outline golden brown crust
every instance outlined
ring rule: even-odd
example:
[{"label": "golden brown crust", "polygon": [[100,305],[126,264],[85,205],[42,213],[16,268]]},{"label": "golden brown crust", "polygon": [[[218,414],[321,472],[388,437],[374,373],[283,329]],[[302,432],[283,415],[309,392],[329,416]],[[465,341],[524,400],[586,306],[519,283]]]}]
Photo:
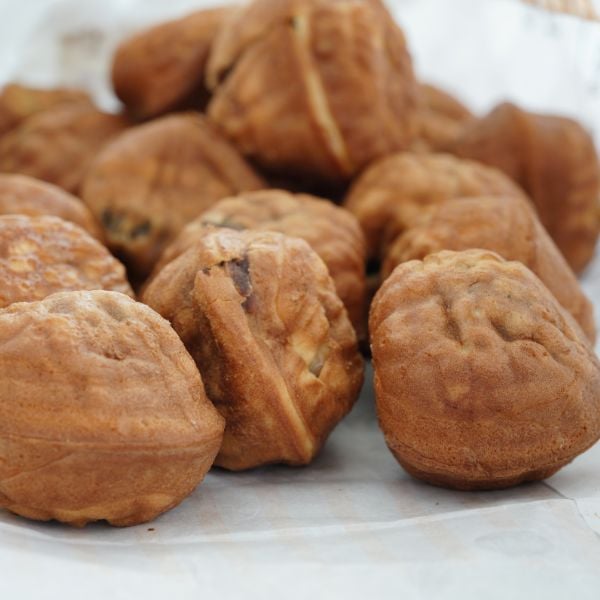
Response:
[{"label": "golden brown crust", "polygon": [[508,260],[521,262],[539,277],[560,303],[578,322],[589,339],[593,342],[596,334],[592,304],[585,296],[574,274],[556,246],[543,227],[528,202],[517,196],[500,197],[482,197],[453,199],[438,206],[418,224],[402,233],[390,247],[382,268],[382,279],[386,279],[397,265],[415,259],[420,260],[431,254],[444,250],[458,251],[478,248],[493,251]]},{"label": "golden brown crust", "polygon": [[104,289],[134,296],[126,278],[124,268],[108,251],[105,247],[76,225],[52,216],[30,217],[20,215],[0,216],[0,280],[2,284],[0,291],[0,308],[16,302],[40,300],[51,294],[62,291]]},{"label": "golden brown crust", "polygon": [[319,451],[333,427],[351,409],[362,384],[362,361],[358,353],[355,335],[325,265],[305,241],[272,232],[242,231],[212,229],[196,245],[167,265],[150,283],[143,295],[144,301],[169,320],[184,342],[202,373],[208,396],[227,421],[223,445],[215,464],[235,471],[277,462],[299,465],[309,463]]},{"label": "golden brown crust", "polygon": [[241,191],[258,189],[265,185],[262,180],[227,141],[202,116],[190,113],[167,116],[147,124],[135,127],[108,145],[93,164],[84,183],[82,195],[84,201],[103,225],[108,245],[123,260],[135,277],[143,278],[148,275],[165,247],[187,223],[220,199]]},{"label": "golden brown crust", "polygon": [[115,93],[134,116],[144,119],[157,116],[186,104],[192,99],[200,106],[206,101],[207,92],[204,88],[204,71],[212,42],[224,20],[232,14],[235,9],[227,7],[208,10],[200,10],[178,19],[166,22],[140,32],[123,42],[117,49],[113,60],[112,77]]},{"label": "golden brown crust", "polygon": [[431,111],[421,109],[417,115],[418,129],[418,133],[415,139],[411,145],[410,150],[416,152],[445,152],[449,150],[459,137],[462,131],[463,124],[447,117]]},{"label": "golden brown crust", "polygon": [[92,106],[84,103],[72,103],[51,108],[31,116],[0,139],[0,171],[28,175],[54,184],[72,193],[77,193],[83,178],[92,160],[100,149],[108,140],[124,130],[129,123],[122,117],[101,112]]},{"label": "golden brown crust", "polygon": [[462,489],[485,489],[498,488],[547,477],[592,445],[600,435],[600,364],[580,328],[541,282],[522,263],[505,261],[495,254],[480,250],[461,252],[442,252],[400,265],[375,296],[370,318],[378,416],[388,445],[401,464],[414,475],[435,484]]},{"label": "golden brown crust", "polygon": [[345,207],[356,216],[366,236],[368,254],[370,258],[383,258],[390,243],[409,226],[419,221],[430,210],[451,198],[481,196],[512,195],[523,196],[523,192],[506,176],[497,170],[472,161],[462,160],[449,155],[440,154],[401,153],[383,159],[373,164],[355,181],[344,203]]},{"label": "golden brown crust", "polygon": [[13,83],[5,86],[0,94],[0,136],[19,125],[26,119],[32,115],[62,104],[79,103],[91,104],[91,100],[88,94],[82,90],[62,88],[48,89],[35,88]]},{"label": "golden brown crust", "polygon": [[451,150],[456,153],[500,168],[521,185],[532,198],[542,222],[575,272],[580,272],[592,258],[600,229],[600,167],[592,138],[577,122],[565,118],[529,113],[511,104],[506,103],[500,105],[484,118],[468,124]]},{"label": "golden brown crust", "polygon": [[403,35],[379,0],[257,0],[235,13],[216,38],[207,69],[207,80],[215,95],[209,106],[209,115],[241,150],[269,170],[288,174],[315,176],[329,180],[346,180],[375,158],[407,147],[415,134],[416,87],[410,58]]},{"label": "golden brown crust", "polygon": [[473,116],[472,112],[461,102],[458,99],[442,89],[433,85],[423,83],[419,85],[419,94],[421,104],[430,110],[441,115],[458,122],[465,122],[470,120]]},{"label": "golden brown crust", "polygon": [[455,98],[443,90],[428,84],[420,84],[419,89],[419,107],[417,115],[418,133],[411,147],[413,151],[443,152],[448,150],[460,135],[464,126],[473,116],[467,108]]},{"label": "golden brown crust", "polygon": [[155,269],[156,274],[167,264],[195,244],[206,232],[206,225],[242,230],[274,231],[305,240],[321,258],[326,265],[333,280],[338,294],[347,309],[349,317],[360,340],[366,336],[366,289],[365,272],[366,254],[364,238],[360,226],[351,214],[328,201],[304,194],[293,194],[280,190],[266,190],[243,194],[219,201],[194,221],[185,227],[173,243],[167,247]]},{"label": "golden brown crust", "polygon": [[98,291],[57,293],[40,302],[16,304],[0,312],[0,506],[27,517],[42,520],[55,519],[79,526],[102,518],[114,525],[132,525],[148,521],[182,501],[202,480],[217,452],[222,438],[223,420],[207,399],[199,373],[176,334],[162,318],[147,307],[119,293]]},{"label": "golden brown crust", "polygon": [[56,186],[27,176],[7,174],[0,174],[0,215],[15,214],[20,214],[32,217],[43,216],[54,216],[73,223],[84,229],[96,239],[103,240],[102,230],[87,207],[76,197]]}]

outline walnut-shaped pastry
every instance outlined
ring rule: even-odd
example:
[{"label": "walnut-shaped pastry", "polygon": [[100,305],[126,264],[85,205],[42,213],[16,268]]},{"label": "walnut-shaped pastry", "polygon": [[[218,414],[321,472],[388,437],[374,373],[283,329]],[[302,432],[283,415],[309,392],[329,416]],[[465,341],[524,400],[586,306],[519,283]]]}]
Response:
[{"label": "walnut-shaped pastry", "polygon": [[408,227],[416,223],[443,201],[458,197],[524,195],[515,183],[500,171],[469,160],[463,160],[446,154],[400,153],[380,160],[367,169],[354,183],[345,201],[345,207],[357,217],[366,237],[369,258],[383,258],[390,243]]},{"label": "walnut-shaped pastry", "polygon": [[465,123],[474,117],[471,112],[455,98],[443,90],[428,84],[420,84],[419,89],[419,107],[417,115],[418,129],[417,136],[410,149],[419,151],[440,152],[448,150],[460,135]]},{"label": "walnut-shaped pastry", "polygon": [[420,103],[429,110],[438,114],[459,122],[465,122],[471,119],[473,116],[470,110],[456,98],[447,92],[436,86],[424,83],[419,86]]},{"label": "walnut-shaped pastry", "polygon": [[136,34],[121,44],[117,50],[113,61],[112,76],[115,92],[133,116],[143,119],[156,116],[180,107],[194,103],[200,106],[207,101],[207,92],[204,86],[204,71],[212,42],[223,21],[235,9],[229,7],[198,11],[176,20],[165,22]]},{"label": "walnut-shaped pastry", "polygon": [[35,88],[13,83],[5,86],[0,94],[0,136],[18,125],[32,115],[58,105],[73,103],[84,103],[91,104],[91,100],[88,94],[81,90],[64,88],[46,89]]},{"label": "walnut-shaped pastry", "polygon": [[183,229],[174,242],[165,251],[155,269],[158,273],[163,266],[187,250],[206,234],[206,225],[229,228],[237,230],[251,229],[265,231],[274,231],[306,240],[327,266],[337,291],[360,338],[365,336],[366,320],[365,243],[361,228],[354,217],[347,211],[326,200],[303,194],[292,194],[279,190],[267,190],[242,194],[220,201]]},{"label": "walnut-shaped pastry", "polygon": [[179,504],[202,481],[221,445],[224,421],[207,399],[195,364],[168,323],[148,307],[116,292],[95,291],[57,293],[40,302],[19,303],[0,311],[0,506],[20,515],[37,520],[54,519],[80,527],[91,521],[104,520],[123,527],[148,521]]},{"label": "walnut-shaped pastry", "polygon": [[532,198],[542,222],[575,272],[580,272],[592,258],[600,229],[600,172],[599,161],[592,138],[577,122],[569,119],[526,112],[511,104],[505,103],[500,105],[484,118],[469,123],[451,150],[458,155],[474,159],[501,169],[516,181]]},{"label": "walnut-shaped pastry", "polygon": [[52,183],[72,193],[77,193],[83,177],[95,155],[106,142],[127,127],[127,122],[123,117],[100,112],[94,107],[85,103],[71,103],[50,108],[31,116],[0,139],[0,172],[25,174]]},{"label": "walnut-shaped pastry", "polygon": [[330,432],[355,403],[363,378],[363,364],[357,349],[356,336],[324,263],[305,241],[273,232],[213,229],[194,246],[162,269],[145,290],[143,300],[170,321],[200,368],[208,397],[226,419],[225,439],[215,464],[234,471],[272,463],[307,464],[316,456]]},{"label": "walnut-shaped pastry", "polygon": [[43,216],[54,216],[71,222],[86,230],[89,234],[98,239],[103,239],[102,230],[87,207],[76,197],[56,186],[27,176],[8,174],[0,174],[0,215],[20,214],[32,217]]},{"label": "walnut-shaped pastry", "polygon": [[105,147],[90,169],[82,189],[82,198],[103,226],[108,245],[124,262],[136,279],[142,279],[148,275],[165,247],[184,226],[218,200],[242,191],[260,189],[264,184],[262,180],[236,151],[202,116],[190,113],[171,115],[133,128]]},{"label": "walnut-shaped pastry", "polygon": [[480,249],[491,250],[506,259],[521,262],[537,275],[562,305],[578,322],[587,336],[593,341],[596,334],[592,304],[585,296],[573,272],[537,217],[534,210],[527,201],[517,196],[500,197],[481,197],[454,199],[439,205],[418,224],[402,233],[390,247],[382,267],[382,279],[386,278],[398,264],[425,257],[443,250],[459,250]]},{"label": "walnut-shaped pastry", "polygon": [[133,295],[122,264],[113,257],[104,246],[76,225],[55,217],[29,217],[21,215],[0,216],[0,309],[16,302],[40,300],[51,294],[62,291],[103,289]]},{"label": "walnut-shaped pastry", "polygon": [[417,87],[403,34],[380,0],[255,0],[234,14],[216,37],[207,67],[208,85],[215,93],[207,111],[209,115],[241,151],[269,171],[290,175],[317,176],[327,181],[348,180],[375,158],[409,147],[416,130]]},{"label": "walnut-shaped pastry", "polygon": [[461,489],[494,489],[547,478],[597,441],[600,435],[600,364],[578,325],[534,274],[519,262],[507,262],[494,253],[482,250],[443,252],[399,265],[374,298],[370,317],[377,411],[389,447],[402,466],[414,476],[434,484]]}]

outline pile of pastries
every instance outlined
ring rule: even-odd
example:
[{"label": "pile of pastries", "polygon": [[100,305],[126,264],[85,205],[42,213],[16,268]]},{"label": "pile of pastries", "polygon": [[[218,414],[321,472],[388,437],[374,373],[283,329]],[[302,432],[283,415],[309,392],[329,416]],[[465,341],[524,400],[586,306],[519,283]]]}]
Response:
[{"label": "pile of pastries", "polygon": [[593,349],[595,326],[592,306],[576,279],[592,258],[600,228],[600,167],[592,139],[580,123],[503,104],[479,118],[448,93],[416,80],[404,35],[381,0],[254,0],[243,6],[205,10],[141,31],[122,43],[113,57],[112,82],[123,109],[119,114],[102,113],[84,91],[5,85],[0,98],[0,506],[25,517],[81,525],[100,519],[119,526],[145,522],[176,506],[195,489],[212,466],[236,471],[272,464],[309,465],[323,447],[330,432],[350,412],[363,384],[364,357],[372,357],[378,420],[390,450],[409,473],[432,484],[461,489],[495,489],[549,477],[600,438],[600,365]]}]

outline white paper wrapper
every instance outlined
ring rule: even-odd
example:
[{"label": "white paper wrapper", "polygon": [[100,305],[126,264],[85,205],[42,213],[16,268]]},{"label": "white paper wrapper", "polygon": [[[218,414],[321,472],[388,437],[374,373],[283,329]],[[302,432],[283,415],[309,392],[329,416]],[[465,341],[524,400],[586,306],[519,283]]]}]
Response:
[{"label": "white paper wrapper", "polygon": [[[376,426],[370,380],[354,413],[336,430],[321,457],[309,469],[271,468],[240,474],[213,471],[187,502],[149,525],[120,530],[97,524],[78,531],[55,524],[31,523],[0,511],[0,598],[86,599],[175,598],[346,598],[439,598],[460,599],[565,598],[598,600],[600,593],[600,445],[546,482],[494,493],[460,493],[429,487],[406,476],[389,453]],[[454,92],[477,111],[485,111],[502,98],[510,98],[530,108],[574,115],[600,136],[600,26],[570,17],[553,16],[511,0],[394,0],[388,1],[407,31],[419,75]],[[13,78],[40,84],[67,84],[87,86],[107,109],[117,106],[108,86],[109,56],[120,38],[140,26],[215,2],[180,0],[55,0],[0,0],[0,83]],[[596,261],[585,277],[585,288],[600,309],[600,261]]]}]

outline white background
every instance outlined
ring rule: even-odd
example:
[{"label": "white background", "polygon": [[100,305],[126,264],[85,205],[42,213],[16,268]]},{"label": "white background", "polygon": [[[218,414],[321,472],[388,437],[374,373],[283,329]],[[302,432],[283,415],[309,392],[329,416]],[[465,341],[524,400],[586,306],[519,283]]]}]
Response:
[{"label": "white background", "polygon": [[[356,410],[335,432],[321,457],[307,469],[270,468],[236,475],[215,470],[182,506],[148,525],[118,531],[99,524],[77,531],[54,524],[36,524],[0,512],[0,599],[41,598],[202,598],[334,598],[454,598],[458,599],[565,598],[598,600],[600,591],[600,445],[546,482],[495,493],[458,493],[430,487],[407,477],[386,449],[374,419],[372,394],[368,384]],[[483,111],[507,97],[533,109],[562,112],[578,117],[600,137],[600,25],[547,15],[508,0],[408,0],[390,3],[407,32],[419,74],[454,91],[476,111]],[[107,109],[115,106],[107,84],[107,62],[117,40],[136,27],[208,2],[145,0],[0,0],[0,82],[16,78],[40,84],[76,84],[88,86]],[[600,308],[600,261],[586,274],[584,286]]]}]

